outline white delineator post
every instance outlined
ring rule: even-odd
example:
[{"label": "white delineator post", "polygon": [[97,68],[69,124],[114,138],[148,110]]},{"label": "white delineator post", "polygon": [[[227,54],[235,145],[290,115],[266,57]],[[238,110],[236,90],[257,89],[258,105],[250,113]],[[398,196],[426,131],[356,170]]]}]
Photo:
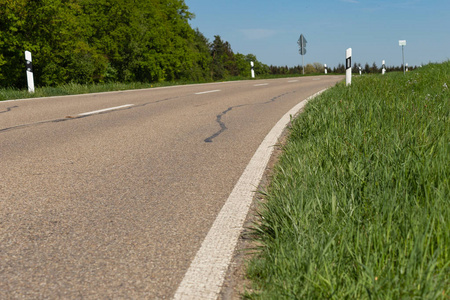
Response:
[{"label": "white delineator post", "polygon": [[408,72],[408,63],[405,64],[406,68],[406,72]]},{"label": "white delineator post", "polygon": [[360,66],[359,68],[359,74],[361,77],[362,74],[362,70]]},{"label": "white delineator post", "polygon": [[406,46],[406,40],[399,40],[399,46],[403,47],[402,48],[402,59],[403,69],[404,75],[406,71],[405,70],[405,66],[404,51],[404,46]]},{"label": "white delineator post", "polygon": [[35,91],[34,85],[34,81],[32,65],[32,56],[30,51],[25,51],[26,68],[27,80],[28,86],[28,90],[30,93],[34,93]]},{"label": "white delineator post", "polygon": [[324,73],[327,74],[327,66],[328,65],[324,64]]},{"label": "white delineator post", "polygon": [[386,71],[385,64],[385,60],[383,60],[382,63],[382,74],[384,75]]},{"label": "white delineator post", "polygon": [[351,67],[351,63],[352,49],[350,48],[349,47],[346,51],[346,86],[351,85],[351,78],[352,72]]},{"label": "white delineator post", "polygon": [[254,62],[252,61],[250,62],[251,66],[251,77],[254,78],[255,78],[254,66]]}]

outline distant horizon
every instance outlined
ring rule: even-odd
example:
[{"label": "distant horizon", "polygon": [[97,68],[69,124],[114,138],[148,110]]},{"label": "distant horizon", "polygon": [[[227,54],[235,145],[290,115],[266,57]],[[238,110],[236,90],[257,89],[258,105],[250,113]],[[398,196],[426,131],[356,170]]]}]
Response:
[{"label": "distant horizon", "polygon": [[229,43],[234,53],[254,54],[259,61],[267,65],[295,67],[302,64],[302,59],[298,51],[297,41],[302,33],[307,41],[304,64],[322,63],[332,68],[345,63],[345,50],[350,47],[353,51],[352,64],[357,63],[381,66],[382,60],[386,60],[386,66],[402,66],[402,50],[398,44],[399,40],[406,40],[405,53],[405,63],[412,67],[433,63],[440,63],[450,60],[450,0],[326,0],[310,2],[282,0],[276,3],[266,0],[256,0],[217,2],[202,0],[185,0],[186,5],[196,17],[189,22],[193,29],[198,28],[211,42],[216,34]]}]

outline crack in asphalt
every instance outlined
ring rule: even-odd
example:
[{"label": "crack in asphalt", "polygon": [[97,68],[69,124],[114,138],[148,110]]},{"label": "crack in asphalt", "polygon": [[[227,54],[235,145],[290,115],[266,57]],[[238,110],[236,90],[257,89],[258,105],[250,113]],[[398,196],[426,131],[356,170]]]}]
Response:
[{"label": "crack in asphalt", "polygon": [[[40,125],[52,123],[58,123],[62,122],[75,120],[85,118],[92,117],[96,115],[101,115],[111,113],[116,111],[120,111],[130,109],[147,106],[148,105],[173,100],[181,97],[170,97],[172,98],[167,98],[151,102],[144,103],[139,105],[136,105],[120,109],[102,112],[90,115],[78,116],[80,115],[74,116],[67,116],[63,118],[56,119],[37,122],[27,124],[23,124],[5,128],[0,129],[0,133],[5,133],[3,132],[14,130]],[[19,106],[15,106],[6,109],[8,110],[2,112],[7,112],[14,108]]]},{"label": "crack in asphalt", "polygon": [[216,121],[219,125],[221,129],[220,130],[204,140],[205,142],[209,143],[213,142],[211,141],[218,136],[227,129],[227,128],[224,122],[221,120],[223,116],[233,109],[236,108],[249,105],[251,104],[242,104],[244,105],[233,106],[224,111],[216,117]]},{"label": "crack in asphalt", "polygon": [[9,112],[14,108],[18,108],[20,106],[12,106],[5,109],[7,110],[4,111],[0,111],[0,113],[4,113]]},{"label": "crack in asphalt", "polygon": [[[142,107],[153,104],[174,100],[180,98],[179,96],[177,97],[171,97],[162,99],[155,101],[145,103],[138,105],[117,110],[107,111],[91,115],[81,116],[68,116],[64,118],[57,119],[25,124],[18,125],[1,129],[0,128],[0,133],[8,131],[14,130],[40,125],[52,123],[57,123],[85,118],[90,117],[97,115],[101,115],[118,111]],[[216,116],[216,122],[220,125],[220,130],[215,133],[204,140],[204,142],[208,143],[212,143],[214,139],[220,135],[228,129],[226,125],[222,120],[222,117],[229,112],[236,108],[252,105],[263,105],[275,102],[279,99],[289,94],[297,92],[295,91],[291,91],[274,97],[268,101],[260,103],[254,104],[243,104],[235,106],[230,107],[226,110]],[[10,112],[13,108],[17,108],[18,106],[7,107],[6,111],[0,111],[2,113]]]},{"label": "crack in asphalt", "polygon": [[259,104],[266,104],[274,102],[278,99],[282,97],[292,93],[296,93],[296,91],[291,91],[293,92],[287,92],[278,96],[275,97],[266,102],[262,103]]},{"label": "crack in asphalt", "polygon": [[214,138],[218,137],[221,134],[226,130],[227,130],[226,124],[222,121],[222,117],[233,109],[245,106],[254,105],[263,105],[267,104],[272,103],[285,96],[292,93],[294,93],[297,91],[293,91],[291,92],[287,92],[278,96],[274,97],[268,101],[260,103],[254,104],[244,104],[230,107],[226,110],[221,113],[221,114],[217,115],[216,120],[220,127],[220,130],[204,140],[204,142],[208,143],[212,143]]}]

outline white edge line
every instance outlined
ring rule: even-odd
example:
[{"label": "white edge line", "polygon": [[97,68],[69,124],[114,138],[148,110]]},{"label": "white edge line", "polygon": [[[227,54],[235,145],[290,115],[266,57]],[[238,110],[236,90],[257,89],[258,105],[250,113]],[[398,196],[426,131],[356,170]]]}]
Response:
[{"label": "white edge line", "polygon": [[298,80],[292,80],[288,81],[288,83],[291,83],[298,82]]},{"label": "white edge line", "polygon": [[134,106],[134,104],[128,104],[126,105],[125,105],[114,107],[99,110],[83,113],[77,115],[79,116],[85,116],[89,115],[96,114],[108,111],[121,109],[124,108]]},{"label": "white edge line", "polygon": [[255,87],[260,86],[267,86],[268,84],[269,83],[265,83],[261,84],[256,84],[254,85]]},{"label": "white edge line", "polygon": [[174,300],[185,299],[196,299],[211,300],[215,299],[219,296],[226,273],[240,235],[243,229],[243,225],[257,188],[260,182],[273,151],[273,147],[277,142],[283,131],[290,121],[291,117],[296,115],[306,104],[311,99],[317,96],[327,89],[324,89],[302,101],[295,106],[282,117],[272,129],[259,146],[225,203],[208,233],[178,288],[173,298]]},{"label": "white edge line", "polygon": [[210,93],[219,92],[222,90],[209,90],[211,91],[207,91],[195,93],[197,95],[205,94]]}]

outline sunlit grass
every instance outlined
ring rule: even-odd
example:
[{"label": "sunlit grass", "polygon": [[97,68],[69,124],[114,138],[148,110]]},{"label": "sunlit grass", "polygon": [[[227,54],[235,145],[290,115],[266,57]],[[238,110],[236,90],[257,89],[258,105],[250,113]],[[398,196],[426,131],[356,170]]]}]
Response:
[{"label": "sunlit grass", "polygon": [[355,77],[350,88],[341,83],[308,104],[304,112],[293,123],[291,134],[259,210],[260,217],[253,229],[254,237],[260,247],[248,266],[248,276],[253,280],[253,290],[244,297],[257,299],[450,299],[450,86],[450,62],[427,66],[414,72]]}]

